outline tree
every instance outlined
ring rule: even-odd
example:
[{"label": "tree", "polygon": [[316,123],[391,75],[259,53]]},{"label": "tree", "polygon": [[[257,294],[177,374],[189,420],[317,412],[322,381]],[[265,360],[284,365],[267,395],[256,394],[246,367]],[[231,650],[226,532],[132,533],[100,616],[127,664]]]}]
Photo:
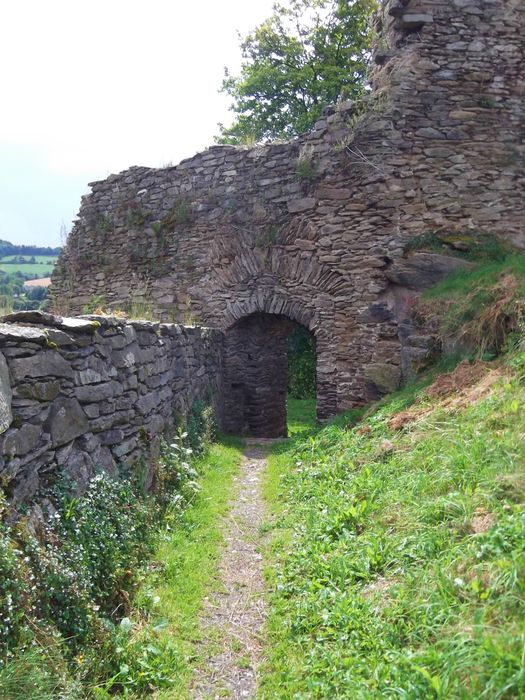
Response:
[{"label": "tree", "polygon": [[237,116],[231,127],[220,125],[221,133],[217,139],[219,143],[247,143],[279,138],[289,138],[309,130],[320,116],[324,107],[340,99],[355,98],[363,91],[371,38],[369,18],[377,6],[377,0],[290,0],[288,6],[274,5],[272,16],[247,36],[241,44],[243,60],[239,76],[232,76],[227,68],[221,90],[233,98],[231,109]]}]

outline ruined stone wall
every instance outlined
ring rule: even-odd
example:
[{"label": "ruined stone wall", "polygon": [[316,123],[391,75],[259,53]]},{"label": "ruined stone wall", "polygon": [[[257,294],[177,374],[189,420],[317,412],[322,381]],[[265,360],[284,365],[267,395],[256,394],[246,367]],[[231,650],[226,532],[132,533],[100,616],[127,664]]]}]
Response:
[{"label": "ruined stone wall", "polygon": [[254,313],[280,314],[306,326],[317,338],[318,415],[322,418],[391,390],[428,349],[420,338],[412,340],[406,317],[414,294],[461,262],[437,251],[412,250],[438,233],[445,237],[445,254],[485,233],[525,249],[525,83],[524,66],[525,4],[520,0],[389,0],[383,4],[371,92],[361,104],[342,103],[327,111],[311,134],[291,142],[252,147],[215,146],[174,167],[159,169],[136,167],[92,185],[55,272],[52,289],[58,306],[75,313],[94,296],[115,307],[145,304],[166,320],[192,320],[225,330]]},{"label": "ruined stone wall", "polygon": [[157,454],[160,435],[174,425],[175,419],[186,415],[195,400],[216,398],[219,373],[221,333],[208,329],[147,322],[127,322],[111,317],[84,319],[63,318],[31,312],[21,312],[12,316],[14,323],[0,323],[0,483],[14,505],[40,498],[59,475],[71,481],[79,493],[99,468],[115,475],[119,468],[128,468],[141,457],[150,458]]}]

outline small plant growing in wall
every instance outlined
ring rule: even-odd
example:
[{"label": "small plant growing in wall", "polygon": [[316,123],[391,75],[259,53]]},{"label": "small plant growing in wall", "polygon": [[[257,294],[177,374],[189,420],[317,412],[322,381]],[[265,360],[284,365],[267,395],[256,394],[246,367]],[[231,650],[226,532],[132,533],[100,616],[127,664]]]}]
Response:
[{"label": "small plant growing in wall", "polygon": [[139,206],[136,204],[128,208],[126,215],[125,222],[127,227],[131,228],[143,226],[147,219],[147,212],[145,211]]},{"label": "small plant growing in wall", "polygon": [[84,314],[91,314],[95,313],[100,310],[106,306],[106,298],[102,295],[92,294],[88,302],[83,306],[82,310]]},{"label": "small plant growing in wall", "polygon": [[128,318],[138,320],[136,319],[154,321],[158,321],[158,318],[154,312],[152,303],[143,299],[137,298],[131,300],[126,310]]},{"label": "small plant growing in wall", "polygon": [[276,243],[279,232],[279,225],[273,224],[264,229],[258,238],[256,242],[256,248],[261,249],[267,248]]},{"label": "small plant growing in wall", "polygon": [[134,245],[130,250],[129,257],[131,262],[136,263],[140,263],[143,259],[143,255],[138,245]]},{"label": "small plant growing in wall", "polygon": [[238,204],[236,200],[234,199],[227,199],[224,205],[224,209],[229,213],[233,214],[234,213],[239,209]]},{"label": "small plant growing in wall", "polygon": [[479,98],[479,105],[483,108],[490,109],[494,109],[497,105],[497,103],[494,97],[490,95],[484,94],[486,95],[481,95]]},{"label": "small plant growing in wall", "polygon": [[296,164],[295,173],[296,179],[301,181],[312,182],[317,178],[317,174],[313,158],[313,151],[309,148],[303,148],[299,155]]},{"label": "small plant growing in wall", "polygon": [[112,218],[108,214],[104,213],[101,218],[98,224],[98,229],[104,233],[108,233],[112,230],[113,226],[113,222]]},{"label": "small plant growing in wall", "polygon": [[177,225],[188,225],[193,219],[193,212],[191,204],[187,198],[181,198],[176,201],[174,207],[162,218],[161,223],[163,228],[172,228]]}]

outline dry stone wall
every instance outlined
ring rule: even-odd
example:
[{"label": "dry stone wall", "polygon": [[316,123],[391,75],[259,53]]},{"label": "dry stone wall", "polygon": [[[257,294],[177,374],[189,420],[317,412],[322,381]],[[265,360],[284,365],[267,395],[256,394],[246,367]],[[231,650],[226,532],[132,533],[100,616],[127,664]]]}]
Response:
[{"label": "dry stone wall", "polygon": [[[136,167],[92,185],[54,274],[52,289],[57,306],[77,314],[89,300],[100,299],[114,307],[147,306],[165,320],[191,319],[228,332],[254,314],[282,315],[305,326],[315,335],[317,351],[318,414],[321,419],[395,388],[428,351],[430,340],[412,332],[408,316],[416,293],[462,262],[447,254],[485,234],[525,249],[524,199],[525,183],[525,4],[520,0],[389,0],[382,5],[371,92],[359,105],[345,102],[328,109],[311,134],[291,142],[251,147],[215,146],[174,167],[159,169]],[[432,239],[438,233],[443,241],[443,252],[417,244]],[[271,335],[260,344],[259,353],[269,352]],[[237,365],[241,383],[250,374]]]},{"label": "dry stone wall", "polygon": [[161,324],[144,321],[128,322],[112,317],[64,318],[36,312],[20,312],[4,319],[12,322],[0,323],[0,482],[14,506],[39,499],[59,475],[69,480],[80,493],[96,471],[102,469],[113,475],[145,457],[145,466],[157,453],[160,435],[174,425],[174,420],[185,416],[196,399],[214,400],[217,392],[222,337],[219,332],[203,328],[187,328],[174,324]]}]

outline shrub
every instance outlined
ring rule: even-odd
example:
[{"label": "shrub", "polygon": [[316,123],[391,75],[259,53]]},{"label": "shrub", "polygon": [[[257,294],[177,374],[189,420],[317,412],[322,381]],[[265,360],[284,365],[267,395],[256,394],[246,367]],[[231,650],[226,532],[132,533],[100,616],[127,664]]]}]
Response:
[{"label": "shrub", "polygon": [[68,543],[54,540],[41,544],[34,537],[28,537],[24,544],[24,550],[33,586],[34,600],[33,613],[37,619],[56,628],[72,648],[76,648],[78,644],[87,641],[90,634],[94,613],[89,596],[90,590],[89,579],[80,553]]},{"label": "shrub", "polygon": [[151,519],[145,499],[139,497],[129,480],[115,480],[105,474],[99,474],[92,479],[84,496],[66,503],[58,529],[60,540],[69,543],[70,548],[78,553],[80,567],[84,569],[91,598],[104,614],[115,615],[119,593],[131,588],[135,576],[134,571],[147,551],[148,529]]},{"label": "shrub", "polygon": [[192,466],[190,462],[193,449],[184,445],[189,433],[181,432],[169,443],[164,440],[161,446],[161,457],[157,468],[156,483],[156,498],[164,510],[169,511],[171,515],[180,513],[191,499],[198,489],[196,480],[197,472]]},{"label": "shrub", "polygon": [[23,631],[25,600],[28,596],[26,582],[23,577],[24,568],[21,552],[14,546],[9,532],[4,526],[0,525],[0,668],[2,664],[2,655],[11,651],[19,642]]},{"label": "shrub", "polygon": [[187,419],[187,439],[188,445],[196,455],[201,455],[215,438],[216,430],[213,408],[208,402],[202,400],[198,400],[193,403]]},{"label": "shrub", "polygon": [[297,325],[288,340],[288,391],[291,397],[298,399],[316,398],[316,361],[315,342],[312,335],[305,327]]},{"label": "shrub", "polygon": [[205,402],[195,402],[188,418],[188,428],[163,447],[158,469],[155,494],[146,495],[130,476],[115,479],[105,474],[94,476],[82,497],[71,498],[66,484],[56,487],[54,498],[58,509],[45,525],[41,541],[24,531],[20,525],[16,531],[0,523],[0,698],[40,697],[44,700],[55,697],[70,698],[83,697],[83,686],[100,698],[131,688],[139,693],[170,685],[174,667],[179,661],[174,649],[164,643],[161,647],[152,633],[127,634],[133,594],[140,580],[142,564],[157,537],[158,527],[153,527],[164,517],[167,525],[177,518],[198,491],[197,472],[191,461],[194,454],[202,454],[213,435],[213,412]]}]

